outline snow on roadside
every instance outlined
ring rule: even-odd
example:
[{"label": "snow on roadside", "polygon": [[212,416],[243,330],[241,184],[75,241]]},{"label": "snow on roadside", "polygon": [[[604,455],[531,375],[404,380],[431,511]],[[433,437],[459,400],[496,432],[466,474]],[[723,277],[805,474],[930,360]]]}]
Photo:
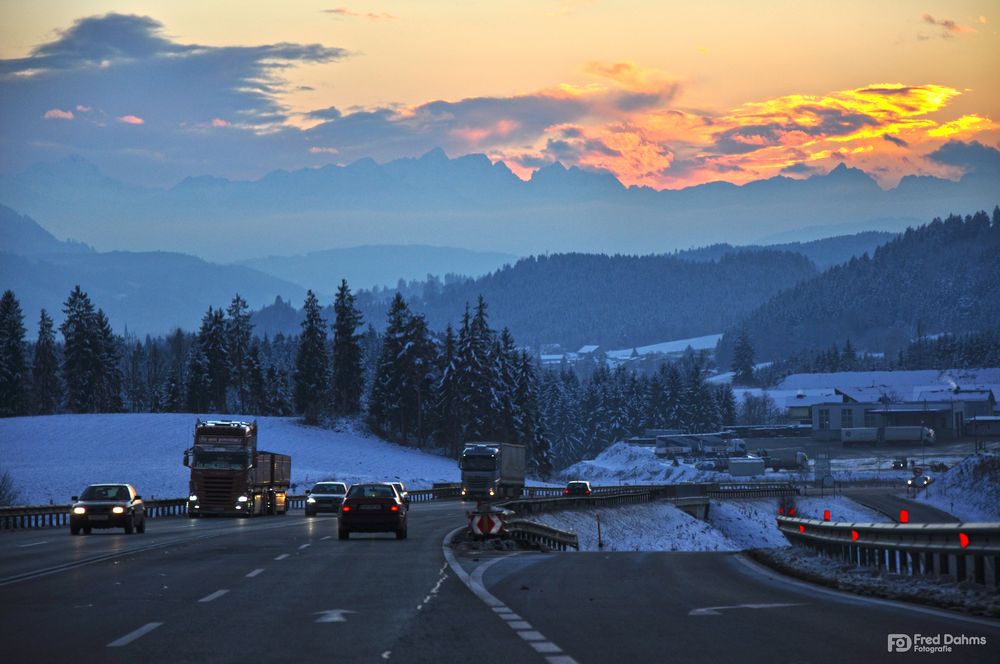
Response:
[{"label": "snow on roadside", "polygon": [[1000,522],[1000,454],[992,453],[969,456],[947,471],[935,477],[935,481],[918,495],[917,500],[921,501],[954,515],[965,522]]},{"label": "snow on roadside", "polygon": [[[173,498],[187,495],[189,472],[182,464],[183,450],[192,444],[196,414],[95,414],[8,418],[0,419],[0,466],[10,474],[23,504],[65,503],[88,484],[100,482],[131,482],[145,498]],[[409,488],[429,488],[433,482],[458,482],[460,473],[455,460],[396,445],[355,429],[350,423],[335,430],[303,426],[294,418],[259,417],[258,448],[292,456],[292,481],[300,492],[322,478],[350,481],[402,480]],[[204,419],[240,419],[236,416],[200,416]]]},{"label": "snow on roadside", "polygon": [[[577,532],[581,551],[734,551],[740,548],[712,526],[691,516],[668,503],[661,502],[610,508],[603,508],[560,511],[540,514],[534,520],[558,529]],[[598,548],[597,515],[600,519],[604,548]]]}]

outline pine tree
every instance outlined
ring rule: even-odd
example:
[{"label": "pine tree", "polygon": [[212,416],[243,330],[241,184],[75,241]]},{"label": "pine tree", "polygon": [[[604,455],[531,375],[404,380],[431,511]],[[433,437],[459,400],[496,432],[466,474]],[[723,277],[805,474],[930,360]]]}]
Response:
[{"label": "pine tree", "polygon": [[225,324],[226,347],[230,381],[235,391],[237,402],[237,407],[240,412],[246,412],[248,408],[250,385],[250,380],[248,362],[248,355],[251,343],[253,326],[248,304],[240,295],[236,294],[226,312],[228,317]]},{"label": "pine tree", "polygon": [[457,372],[457,342],[453,328],[449,323],[446,329],[442,351],[439,357],[438,374],[439,378],[435,390],[434,419],[435,417],[434,430],[436,440],[447,450],[449,455],[457,458],[461,451],[463,425],[460,412],[460,395],[458,391]]},{"label": "pine tree", "polygon": [[496,429],[495,425],[498,408],[496,367],[491,357],[493,344],[493,333],[488,325],[485,300],[480,296],[475,314],[471,317],[468,308],[464,314],[458,340],[458,378],[459,393],[462,397],[461,415],[466,427],[463,436],[465,440],[489,440]]},{"label": "pine tree", "polygon": [[303,414],[307,423],[314,424],[318,421],[328,394],[329,387],[326,324],[321,315],[319,303],[311,289],[307,294],[304,306],[305,317],[301,325],[302,329],[295,361],[294,390],[295,409]]},{"label": "pine tree", "polygon": [[735,424],[736,420],[737,408],[735,394],[730,383],[724,383],[717,386],[715,390],[715,397],[720,420],[723,426]]},{"label": "pine tree", "polygon": [[[177,368],[173,368],[170,372],[165,387],[165,399],[163,407],[166,412],[185,412],[185,407],[188,402],[181,372]],[[203,410],[202,408],[189,408],[189,412],[199,412]]]},{"label": "pine tree", "polygon": [[406,389],[406,372],[402,361],[406,352],[407,328],[411,314],[403,297],[397,292],[392,300],[387,317],[387,327],[383,336],[382,347],[369,401],[369,411],[377,427],[383,431],[396,431],[403,441],[407,440],[409,424],[404,402]]},{"label": "pine tree", "polygon": [[99,373],[97,369],[101,354],[100,341],[96,327],[96,315],[93,305],[85,292],[77,285],[70,294],[63,308],[64,320],[59,329],[64,337],[63,368],[63,375],[66,387],[67,407],[69,411],[78,413],[93,412],[97,410],[97,397],[99,390]]},{"label": "pine tree", "polygon": [[[209,363],[201,344],[196,342],[190,350],[187,371],[187,383],[185,391],[185,403],[187,412],[204,413],[211,409],[212,405],[211,380],[209,373]],[[170,401],[174,401],[173,394]]]},{"label": "pine tree", "polygon": [[285,416],[292,414],[292,400],[289,395],[287,374],[273,365],[268,367],[265,378],[267,398],[267,412],[272,415]]},{"label": "pine tree", "polygon": [[504,327],[492,348],[492,373],[495,378],[494,393],[498,408],[495,413],[495,429],[491,438],[505,442],[515,442],[518,437],[517,419],[522,415],[516,402],[516,375],[518,360],[513,338],[508,328]]},{"label": "pine tree", "polygon": [[740,385],[754,385],[754,350],[747,331],[745,328],[741,330],[733,351],[733,360],[731,370],[734,372],[733,383]]},{"label": "pine tree", "polygon": [[40,415],[52,414],[58,411],[62,400],[63,392],[62,384],[59,375],[59,364],[53,326],[53,321],[46,311],[42,308],[38,328],[38,334],[34,350],[32,369],[31,391],[32,395],[32,413]]},{"label": "pine tree", "polygon": [[210,307],[203,318],[197,342],[206,361],[209,396],[209,408],[216,412],[223,413],[229,412],[227,397],[230,374],[229,355],[227,337],[227,328],[223,310]]},{"label": "pine tree", "polygon": [[262,364],[260,344],[255,338],[249,348],[245,362],[246,376],[247,399],[244,412],[251,414],[260,415],[268,414],[267,409],[268,396],[265,375]]},{"label": "pine tree", "polygon": [[360,312],[355,305],[355,298],[348,286],[346,280],[342,280],[334,302],[335,320],[333,326],[333,348],[332,399],[335,412],[344,415],[354,415],[360,412],[362,391],[364,387],[363,349],[361,343],[361,335],[357,332],[363,322]]},{"label": "pine tree", "polygon": [[118,339],[114,334],[107,317],[101,309],[97,310],[94,320],[98,351],[96,368],[97,376],[97,412],[119,412],[123,410],[122,391],[121,352]]},{"label": "pine tree", "polygon": [[26,362],[25,337],[25,329],[23,325],[23,317],[19,303],[12,290],[6,290],[0,300],[0,417],[23,415],[27,412],[28,382],[28,372]]},{"label": "pine tree", "polygon": [[546,479],[552,474],[552,463],[549,441],[541,418],[539,389],[531,356],[526,352],[522,352],[517,359],[514,378],[515,383],[514,397],[516,417],[515,422],[516,441],[526,446],[531,470],[542,479]]}]

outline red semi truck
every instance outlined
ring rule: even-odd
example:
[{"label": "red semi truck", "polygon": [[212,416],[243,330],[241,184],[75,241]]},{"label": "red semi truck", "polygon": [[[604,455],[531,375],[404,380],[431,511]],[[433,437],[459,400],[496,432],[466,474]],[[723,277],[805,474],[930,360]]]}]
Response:
[{"label": "red semi truck", "polygon": [[257,449],[257,424],[238,421],[206,421],[196,420],[193,446],[184,452],[184,465],[190,469],[188,513],[191,518],[207,515],[252,516],[260,514],[285,514],[288,509],[287,495],[290,481],[291,461],[289,456]]}]

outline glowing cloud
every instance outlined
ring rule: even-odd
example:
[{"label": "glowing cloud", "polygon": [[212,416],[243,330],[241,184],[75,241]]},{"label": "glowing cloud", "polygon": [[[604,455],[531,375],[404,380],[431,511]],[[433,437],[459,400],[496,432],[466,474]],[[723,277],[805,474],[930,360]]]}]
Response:
[{"label": "glowing cloud", "polygon": [[132,125],[142,125],[146,122],[142,118],[134,115],[126,115],[117,117],[117,119],[120,123]]},{"label": "glowing cloud", "polygon": [[72,111],[66,111],[56,108],[52,108],[44,113],[42,117],[47,120],[65,120],[69,121],[74,119],[74,115]]},{"label": "glowing cloud", "polygon": [[389,20],[395,19],[397,16],[384,12],[358,12],[345,7],[324,10],[322,12],[339,16],[364,18],[370,21]]},{"label": "glowing cloud", "polygon": [[213,118],[211,122],[211,126],[215,128],[221,128],[230,127],[231,123],[227,121],[220,118]]}]

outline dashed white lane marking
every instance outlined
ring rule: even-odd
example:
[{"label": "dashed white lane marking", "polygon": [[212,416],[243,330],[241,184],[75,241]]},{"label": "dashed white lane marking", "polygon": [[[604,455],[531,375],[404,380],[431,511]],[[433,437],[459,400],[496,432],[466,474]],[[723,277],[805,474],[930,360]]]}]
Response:
[{"label": "dashed white lane marking", "polygon": [[245,575],[248,578],[252,578],[257,576],[263,572],[265,570],[262,568],[257,568]]},{"label": "dashed white lane marking", "polygon": [[286,553],[287,554],[282,554],[274,558],[275,561],[278,561],[283,560],[289,557],[291,555]]},{"label": "dashed white lane marking", "polygon": [[107,647],[123,647],[154,630],[164,623],[159,622],[151,622],[108,644]]},{"label": "dashed white lane marking", "polygon": [[218,598],[228,593],[230,591],[227,589],[222,589],[214,592],[198,600],[199,603],[205,603],[213,601]]},{"label": "dashed white lane marking", "polygon": [[463,528],[458,528],[447,535],[444,540],[442,550],[448,565],[459,579],[503,620],[526,642],[539,654],[554,653],[546,657],[547,664],[578,664],[574,658],[565,654],[559,646],[545,638],[543,634],[536,630],[485,588],[483,576],[488,568],[509,556],[498,557],[477,566],[471,573],[466,573],[450,550],[451,539]]},{"label": "dashed white lane marking", "polygon": [[39,542],[19,545],[19,548],[25,548],[32,547],[40,545],[43,545],[48,543],[48,541],[41,541]]},{"label": "dashed white lane marking", "polygon": [[426,605],[436,596],[442,584],[447,577],[447,571],[448,563],[446,562],[442,567],[439,573],[439,577],[436,583],[432,588],[429,593],[420,604],[416,607],[419,612]]},{"label": "dashed white lane marking", "polygon": [[385,652],[381,653],[381,657],[383,660],[387,660],[390,658],[391,652],[392,651],[383,651]]},{"label": "dashed white lane marking", "polygon": [[333,536],[329,535],[321,538],[320,537],[321,541],[322,541],[331,539],[332,537]]},{"label": "dashed white lane marking", "polygon": [[305,543],[307,544],[303,544],[298,547],[299,550],[302,550],[309,547],[311,544],[309,543]]}]

